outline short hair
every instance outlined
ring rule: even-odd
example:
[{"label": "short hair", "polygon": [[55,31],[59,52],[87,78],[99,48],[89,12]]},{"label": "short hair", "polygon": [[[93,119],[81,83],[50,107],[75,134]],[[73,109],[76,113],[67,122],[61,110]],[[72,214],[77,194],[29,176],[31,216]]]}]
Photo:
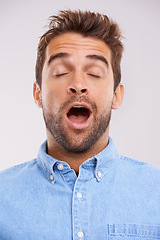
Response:
[{"label": "short hair", "polygon": [[47,46],[52,39],[57,36],[64,33],[73,32],[78,33],[85,37],[93,37],[101,40],[108,45],[111,51],[111,63],[113,71],[114,81],[114,91],[121,80],[121,69],[120,65],[123,51],[123,45],[121,41],[122,37],[121,32],[117,23],[116,23],[107,16],[103,14],[88,11],[84,11],[78,10],[76,11],[66,10],[64,11],[60,11],[58,15],[54,15],[49,18],[50,21],[49,26],[49,30],[41,36],[38,47],[37,55],[36,68],[36,80],[41,88],[42,80],[42,72],[44,64],[45,58],[45,54]]}]

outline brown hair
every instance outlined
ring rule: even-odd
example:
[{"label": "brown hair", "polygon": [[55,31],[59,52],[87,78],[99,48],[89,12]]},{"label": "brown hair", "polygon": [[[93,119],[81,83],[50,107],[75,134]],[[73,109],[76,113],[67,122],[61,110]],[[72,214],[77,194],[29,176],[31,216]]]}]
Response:
[{"label": "brown hair", "polygon": [[114,77],[114,88],[115,90],[121,80],[121,71],[120,64],[122,56],[123,49],[123,45],[121,41],[122,36],[119,28],[117,24],[111,20],[105,15],[88,11],[76,11],[67,10],[61,11],[58,15],[54,15],[50,17],[49,29],[40,39],[38,47],[36,67],[36,80],[41,88],[42,72],[45,59],[45,51],[47,46],[52,39],[57,36],[64,33],[69,32],[74,32],[79,33],[86,37],[94,37],[99,39],[106,43],[110,48],[112,53],[112,57],[111,61]]}]

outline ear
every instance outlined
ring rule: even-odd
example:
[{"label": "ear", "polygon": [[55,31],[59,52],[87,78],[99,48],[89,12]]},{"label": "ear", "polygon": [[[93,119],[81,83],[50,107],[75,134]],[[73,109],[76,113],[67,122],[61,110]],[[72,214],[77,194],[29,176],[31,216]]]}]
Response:
[{"label": "ear", "polygon": [[121,105],[123,100],[124,94],[124,87],[120,82],[116,89],[114,93],[114,95],[112,105],[112,109],[118,109]]},{"label": "ear", "polygon": [[37,81],[35,83],[34,81],[33,90],[33,94],[34,100],[37,106],[41,108],[42,108],[41,95],[41,90],[39,85]]}]

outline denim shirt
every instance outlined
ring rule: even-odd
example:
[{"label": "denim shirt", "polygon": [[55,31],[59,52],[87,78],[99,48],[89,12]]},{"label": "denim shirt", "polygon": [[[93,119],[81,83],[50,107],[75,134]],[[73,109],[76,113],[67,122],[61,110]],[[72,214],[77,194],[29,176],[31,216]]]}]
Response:
[{"label": "denim shirt", "polygon": [[111,138],[109,138],[109,145],[101,152],[97,155],[83,163],[80,167],[78,179],[73,170],[63,160],[59,161],[50,156],[46,152],[46,142],[44,142],[40,148],[37,158],[31,161],[11,168],[0,173],[0,240],[74,240],[107,240],[119,240],[123,239],[128,240],[138,240],[143,239],[147,240],[160,239],[160,169],[149,164],[141,162],[119,155]]}]

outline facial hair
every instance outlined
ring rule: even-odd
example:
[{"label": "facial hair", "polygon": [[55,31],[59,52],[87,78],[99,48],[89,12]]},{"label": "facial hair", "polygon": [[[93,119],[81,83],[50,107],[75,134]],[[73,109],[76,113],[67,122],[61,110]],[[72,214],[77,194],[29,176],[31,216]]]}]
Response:
[{"label": "facial hair", "polygon": [[[106,131],[109,125],[109,124],[111,117],[111,106],[109,107],[99,115],[97,113],[97,109],[96,104],[88,100],[88,99],[84,97],[80,97],[77,99],[78,98],[71,99],[71,100],[64,103],[60,108],[58,112],[59,113],[53,112],[52,112],[46,108],[42,100],[42,107],[43,115],[46,127],[53,137],[57,143],[67,151],[69,152],[78,153],[83,153],[88,151],[102,136]],[[93,117],[92,126],[88,128],[84,129],[72,129],[72,131],[70,131],[64,127],[63,121],[63,117],[62,113],[65,108],[74,101],[85,102],[90,105],[92,111]]]}]

